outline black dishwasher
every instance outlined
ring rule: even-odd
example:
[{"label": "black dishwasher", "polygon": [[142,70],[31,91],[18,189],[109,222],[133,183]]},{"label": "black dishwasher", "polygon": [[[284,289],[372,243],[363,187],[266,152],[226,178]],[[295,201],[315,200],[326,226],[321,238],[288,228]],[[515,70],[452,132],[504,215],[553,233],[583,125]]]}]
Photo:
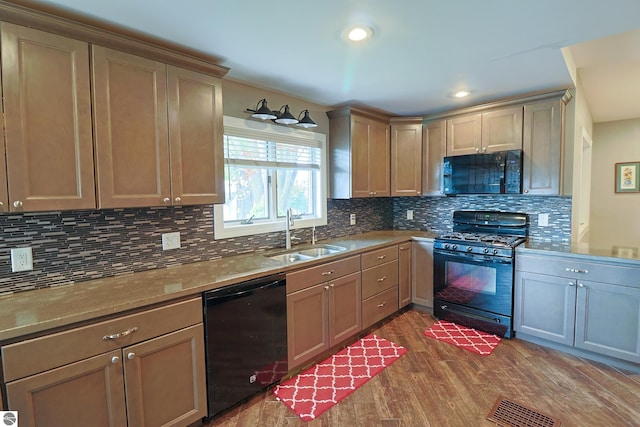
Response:
[{"label": "black dishwasher", "polygon": [[286,291],[285,274],[277,274],[205,292],[203,300],[204,304],[208,399],[208,413],[210,418],[231,407],[281,379],[288,372],[287,339]]}]

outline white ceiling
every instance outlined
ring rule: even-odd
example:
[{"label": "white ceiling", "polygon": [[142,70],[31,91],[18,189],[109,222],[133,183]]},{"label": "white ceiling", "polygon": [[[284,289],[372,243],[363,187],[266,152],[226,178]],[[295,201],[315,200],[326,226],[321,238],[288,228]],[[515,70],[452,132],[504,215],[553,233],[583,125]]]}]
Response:
[{"label": "white ceiling", "polygon": [[[358,102],[398,115],[422,115],[536,91],[573,86],[560,49],[566,47],[640,28],[640,0],[449,0],[337,0],[282,2],[249,0],[186,0],[176,1],[120,0],[39,0],[31,2],[54,5],[154,36],[218,57],[220,64],[230,68],[227,78],[279,91],[326,106]],[[619,70],[617,63],[635,61],[637,67],[640,44],[637,34],[634,41],[623,48],[586,44],[573,51],[590,105],[597,116],[613,121],[609,98],[618,106],[622,98],[608,88],[608,84],[638,80],[638,69],[623,78],[611,77],[610,72],[629,73],[628,69]],[[340,35],[352,23],[370,24],[374,30],[374,37],[364,45],[347,44]],[[467,88],[473,94],[463,100],[452,98],[451,92]],[[628,101],[639,109],[638,95]],[[600,55],[591,54],[591,46],[595,46]]]}]

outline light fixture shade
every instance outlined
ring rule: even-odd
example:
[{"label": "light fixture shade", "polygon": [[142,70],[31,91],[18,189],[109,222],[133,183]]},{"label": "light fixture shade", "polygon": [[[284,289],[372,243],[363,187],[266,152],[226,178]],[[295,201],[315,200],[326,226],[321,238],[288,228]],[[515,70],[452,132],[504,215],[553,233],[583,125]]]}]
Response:
[{"label": "light fixture shade", "polygon": [[257,118],[263,120],[276,119],[277,117],[267,106],[267,102],[265,98],[258,102],[262,104],[261,105],[252,115],[252,117]]},{"label": "light fixture shade", "polygon": [[275,122],[281,124],[294,124],[298,123],[298,120],[290,113],[288,104],[283,106],[285,110],[285,111],[276,118]]},{"label": "light fixture shade", "polygon": [[301,118],[297,124],[297,126],[299,126],[305,128],[313,128],[319,126],[310,118],[308,110],[304,110],[301,112],[305,114],[304,115],[302,119]]}]

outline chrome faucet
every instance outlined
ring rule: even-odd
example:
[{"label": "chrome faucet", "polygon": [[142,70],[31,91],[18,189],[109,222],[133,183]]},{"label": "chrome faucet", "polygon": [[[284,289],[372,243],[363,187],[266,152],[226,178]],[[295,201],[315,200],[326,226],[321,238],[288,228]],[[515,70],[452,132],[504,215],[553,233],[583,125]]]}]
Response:
[{"label": "chrome faucet", "polygon": [[291,228],[294,224],[294,219],[293,217],[291,208],[287,208],[286,213],[286,248],[287,250],[291,249]]}]

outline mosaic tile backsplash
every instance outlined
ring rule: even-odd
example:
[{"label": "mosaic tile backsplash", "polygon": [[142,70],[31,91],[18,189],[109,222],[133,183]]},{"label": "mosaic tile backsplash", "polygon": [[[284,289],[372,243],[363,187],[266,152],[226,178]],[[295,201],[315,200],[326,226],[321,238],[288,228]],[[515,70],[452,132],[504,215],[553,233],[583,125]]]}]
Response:
[{"label": "mosaic tile backsplash", "polygon": [[[99,278],[207,260],[265,249],[285,247],[285,234],[280,232],[219,240],[213,238],[213,206],[175,207],[170,207],[90,211],[50,212],[0,215],[0,295],[74,283]],[[451,228],[451,212],[457,209],[509,210],[533,214],[550,212],[549,227],[538,227],[534,220],[530,227],[531,238],[550,240],[570,240],[571,199],[559,197],[485,196],[465,196],[450,198],[441,197],[415,198],[384,198],[341,200],[328,200],[328,225],[317,228],[316,235],[319,240],[385,229],[411,229],[441,232]],[[11,273],[10,249],[25,246],[33,248],[34,271]],[[161,234],[176,231],[181,232],[181,250],[162,251]],[[304,241],[311,241],[311,229],[301,229],[293,233]],[[406,209],[414,209],[414,220],[406,221]],[[350,213],[356,213],[357,225],[349,225]]]}]

